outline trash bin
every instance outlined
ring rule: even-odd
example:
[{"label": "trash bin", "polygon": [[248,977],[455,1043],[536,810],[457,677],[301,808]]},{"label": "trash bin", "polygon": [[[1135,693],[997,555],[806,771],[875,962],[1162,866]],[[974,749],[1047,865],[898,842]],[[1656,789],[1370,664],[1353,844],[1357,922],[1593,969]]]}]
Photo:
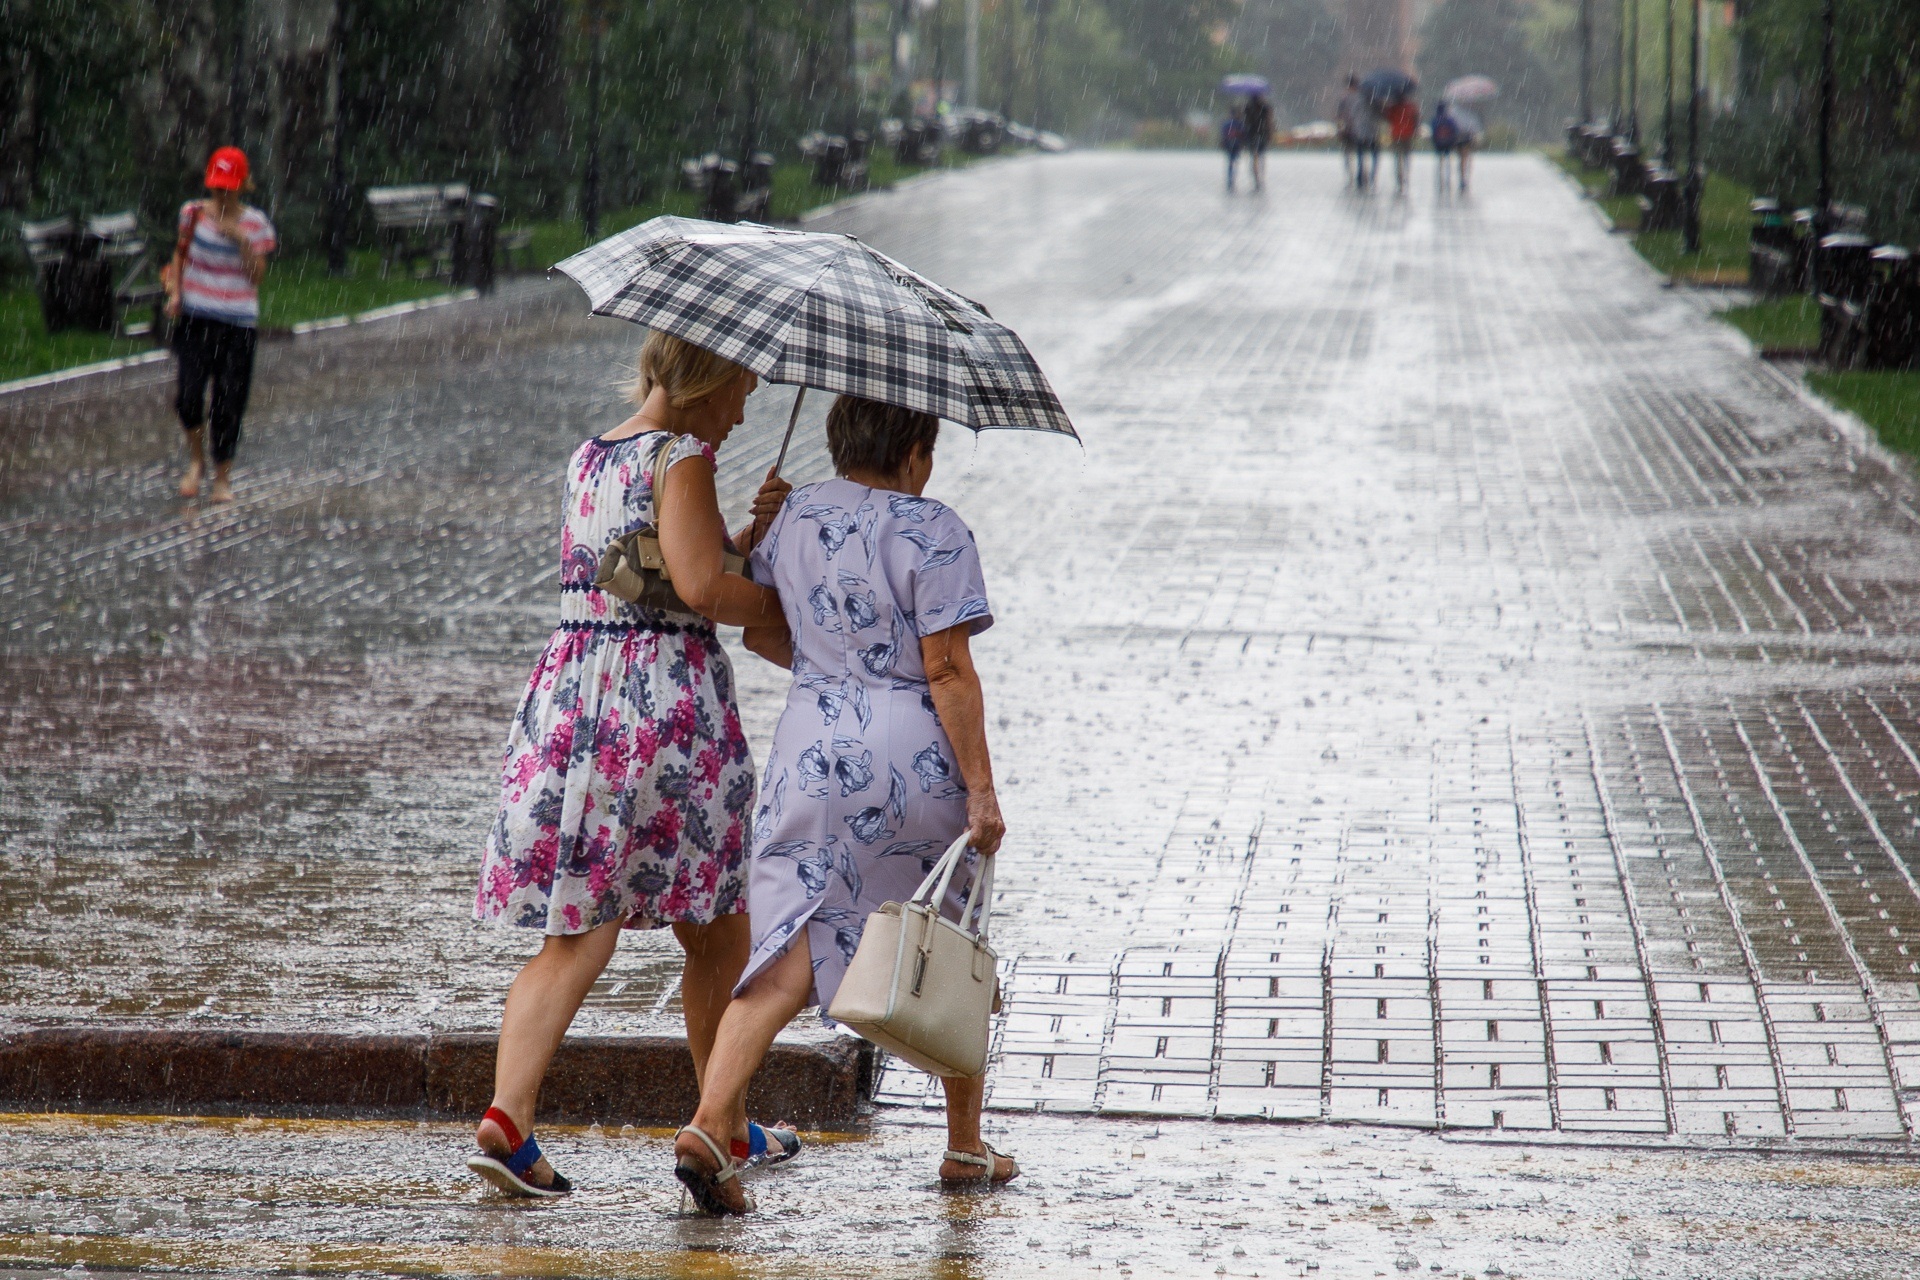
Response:
[{"label": "trash bin", "polygon": [[496,197],[485,193],[472,196],[466,205],[464,216],[453,224],[451,284],[456,288],[474,288],[485,294],[493,291],[496,273],[496,250],[500,217],[500,200]]},{"label": "trash bin", "polygon": [[1625,138],[1614,138],[1609,161],[1611,176],[1611,194],[1615,196],[1637,196],[1641,194],[1644,178],[1644,170],[1639,150],[1635,144]]},{"label": "trash bin", "polygon": [[841,186],[849,152],[848,138],[838,135],[827,135],[817,139],[812,153],[813,167],[812,179],[815,184],[823,187],[834,188]]},{"label": "trash bin", "polygon": [[1867,295],[1873,278],[1872,241],[1853,232],[1837,232],[1822,237],[1817,247],[1819,291],[1816,299],[1821,309],[1819,352],[1822,361],[1835,368],[1850,367],[1859,360]]},{"label": "trash bin", "polygon": [[1761,197],[1750,202],[1751,221],[1749,236],[1749,286],[1757,293],[1775,295],[1797,291],[1801,281],[1795,274],[1796,251],[1794,226],[1782,215],[1777,198]]},{"label": "trash bin", "polygon": [[1870,369],[1906,369],[1920,362],[1920,273],[1910,251],[1897,245],[1881,245],[1872,250],[1860,363]]},{"label": "trash bin", "polygon": [[1682,215],[1682,188],[1678,176],[1663,166],[1650,166],[1646,171],[1637,201],[1641,210],[1640,230],[1646,232],[1665,232],[1680,230]]},{"label": "trash bin", "polygon": [[710,156],[705,165],[705,195],[701,215],[708,220],[731,223],[737,220],[738,186],[739,167],[735,162]]},{"label": "trash bin", "polygon": [[894,145],[896,159],[904,165],[925,166],[938,164],[943,140],[943,130],[939,120],[917,118],[902,125]]}]

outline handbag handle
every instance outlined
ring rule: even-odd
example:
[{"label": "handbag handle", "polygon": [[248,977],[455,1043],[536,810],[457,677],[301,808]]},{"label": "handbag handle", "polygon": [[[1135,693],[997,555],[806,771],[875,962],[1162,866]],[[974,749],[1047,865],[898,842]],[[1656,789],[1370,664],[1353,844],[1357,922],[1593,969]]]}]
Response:
[{"label": "handbag handle", "polygon": [[[938,915],[938,903],[944,900],[952,878],[968,845],[969,832],[963,832],[929,871],[909,901],[909,905],[926,904]],[[961,929],[971,932],[984,944],[988,938],[994,858],[988,857],[981,859],[960,920]],[[977,928],[973,923],[977,913],[978,919]]]}]

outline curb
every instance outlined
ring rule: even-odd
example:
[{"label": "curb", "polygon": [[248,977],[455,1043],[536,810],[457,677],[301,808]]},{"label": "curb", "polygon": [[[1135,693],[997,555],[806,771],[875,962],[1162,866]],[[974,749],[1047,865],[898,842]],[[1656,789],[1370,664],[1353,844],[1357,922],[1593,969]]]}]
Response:
[{"label": "curb", "polygon": [[[477,1118],[491,1101],[496,1037],[491,1034],[376,1034],[71,1027],[0,1032],[0,1110],[194,1115],[261,1114],[366,1118]],[[673,1036],[569,1037],[556,1053],[542,1089],[542,1118],[552,1123],[678,1125],[694,1111],[699,1091],[685,1040]],[[775,1044],[747,1097],[750,1110],[817,1129],[850,1130],[863,1110],[876,1076],[874,1050],[866,1043],[840,1037],[819,1044]]]},{"label": "curb", "polygon": [[[378,321],[476,299],[482,296],[475,288],[385,306],[360,313],[346,314],[298,323],[283,329],[260,329],[260,341],[297,340],[311,334]],[[173,356],[169,349],[160,348],[135,355],[81,365],[0,383],[0,397],[168,360]]]}]

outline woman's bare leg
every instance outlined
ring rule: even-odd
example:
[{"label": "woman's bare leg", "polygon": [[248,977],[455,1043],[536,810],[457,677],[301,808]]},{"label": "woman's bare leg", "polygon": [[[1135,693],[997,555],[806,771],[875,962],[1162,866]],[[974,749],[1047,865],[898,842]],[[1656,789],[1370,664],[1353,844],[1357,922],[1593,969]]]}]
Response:
[{"label": "woman's bare leg", "polygon": [[[985,1075],[942,1078],[947,1107],[948,1148],[982,1156],[989,1154],[980,1132],[980,1120],[984,1096]],[[979,1175],[979,1167],[943,1159],[939,1172],[940,1178],[949,1180],[974,1179]],[[1007,1157],[996,1156],[989,1177],[1002,1180],[1010,1177],[1013,1165]]]},{"label": "woman's bare leg", "polygon": [[205,427],[186,430],[185,434],[187,438],[189,451],[189,464],[178,490],[180,497],[192,499],[200,495],[202,481],[207,469],[207,457],[205,443]]},{"label": "woman's bare leg", "polygon": [[[703,1077],[700,1105],[690,1123],[722,1144],[744,1112],[744,1094],[777,1034],[805,1007],[812,990],[812,961],[804,928],[785,954],[759,973],[745,993],[732,999],[721,1018]],[[690,1155],[703,1166],[711,1167],[712,1155],[700,1141],[689,1134],[676,1141],[676,1157]],[[729,1196],[740,1196],[737,1180],[726,1184]]]},{"label": "woman's bare leg", "polygon": [[[613,954],[623,922],[616,920],[583,934],[547,937],[541,951],[526,963],[510,988],[503,1012],[496,1059],[495,1088],[492,1104],[507,1114],[523,1137],[531,1130],[541,1082],[554,1054],[585,997]],[[513,1148],[505,1132],[493,1120],[482,1120],[475,1137],[482,1150],[501,1159]],[[539,1186],[551,1181],[552,1168],[544,1158],[529,1171],[528,1180]]]},{"label": "woman's bare leg", "polygon": [[[716,1035],[751,950],[751,932],[748,915],[736,914],[718,918],[709,924],[674,924],[673,930],[685,953],[681,990],[681,999],[689,1046],[694,1062],[697,1079],[704,1085]],[[737,1114],[729,1127],[730,1136],[744,1140],[747,1136],[744,1094]]]}]

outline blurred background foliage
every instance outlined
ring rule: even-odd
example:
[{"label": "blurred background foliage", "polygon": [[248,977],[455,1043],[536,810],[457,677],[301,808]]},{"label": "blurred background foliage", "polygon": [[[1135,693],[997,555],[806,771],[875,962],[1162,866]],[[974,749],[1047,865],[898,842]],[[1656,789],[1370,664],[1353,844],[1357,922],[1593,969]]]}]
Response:
[{"label": "blurred background foliage", "polygon": [[[762,147],[789,159],[803,133],[865,126],[960,96],[966,0],[92,0],[0,0],[0,263],[18,259],[18,219],[134,206],[160,224],[198,185],[199,168],[212,145],[238,140],[255,160],[257,192],[294,250],[317,245],[336,124],[350,191],[385,182],[464,181],[502,196],[510,222],[575,217],[589,116],[587,69],[598,41],[604,68],[600,121],[603,208],[634,207],[659,198],[684,155]],[[1428,95],[1457,74],[1489,74],[1504,91],[1484,112],[1493,138],[1548,141],[1578,109],[1580,0],[980,0],[979,105],[1089,143],[1121,140],[1206,142],[1224,102],[1213,92],[1223,72],[1252,69],[1270,77],[1282,125],[1328,118],[1344,73],[1396,61],[1414,67]],[[1795,204],[1812,198],[1820,0],[1708,0],[1708,156],[1715,169]],[[1837,196],[1872,208],[1877,234],[1920,239],[1920,0],[1838,0]],[[1594,114],[1623,111],[1622,23],[1638,19],[1640,136],[1661,143],[1668,19],[1682,79],[1693,0],[1590,0]]]},{"label": "blurred background foliage", "polygon": [[[463,181],[501,195],[511,220],[565,217],[577,206],[589,112],[588,67],[597,41],[604,70],[599,116],[603,207],[621,207],[657,197],[683,156],[763,147],[789,159],[806,131],[857,128],[957,95],[964,57],[964,0],[380,0],[0,0],[0,220],[135,206],[157,221],[199,188],[199,169],[212,146],[237,140],[254,160],[256,193],[294,249],[318,244],[334,127],[341,129],[347,187],[414,181]],[[1236,0],[981,0],[980,105],[1037,125],[1088,137],[1123,137],[1135,122],[1205,108],[1219,76],[1234,65],[1223,34]]]}]

